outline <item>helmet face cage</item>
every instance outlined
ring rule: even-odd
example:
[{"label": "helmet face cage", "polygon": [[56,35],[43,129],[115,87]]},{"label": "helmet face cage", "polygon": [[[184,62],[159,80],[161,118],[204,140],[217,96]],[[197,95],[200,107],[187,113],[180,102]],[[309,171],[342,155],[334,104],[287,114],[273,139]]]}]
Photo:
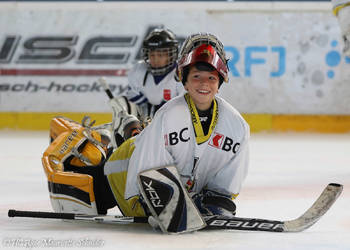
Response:
[{"label": "helmet face cage", "polygon": [[[217,37],[211,34],[207,33],[199,33],[190,36],[186,39],[182,47],[179,55],[179,59],[177,71],[177,76],[180,81],[183,81],[183,69],[193,63],[200,62],[205,62],[211,64],[219,73],[223,78],[225,82],[228,82],[228,71],[227,60],[225,55],[224,48],[223,44],[219,41]],[[206,48],[210,50],[215,50],[211,58],[200,56],[199,54],[205,52]]]},{"label": "helmet face cage", "polygon": [[[153,75],[161,75],[165,74],[172,69],[176,61],[178,53],[178,42],[175,37],[175,36],[170,30],[166,29],[154,29],[145,39],[143,43],[142,51],[142,55],[144,60],[148,65],[150,70]],[[152,67],[150,63],[150,52],[154,51],[162,53],[167,53],[168,59],[167,64],[160,67]]]},{"label": "helmet face cage", "polygon": [[[143,58],[144,60],[147,64],[149,68],[149,69],[153,75],[162,75],[168,72],[172,68],[176,61],[177,57],[178,51],[177,47],[171,47],[167,48],[143,48],[142,51]],[[161,67],[152,67],[150,63],[149,57],[150,51],[154,51],[163,53],[167,53],[168,59],[168,63],[165,65]]]}]

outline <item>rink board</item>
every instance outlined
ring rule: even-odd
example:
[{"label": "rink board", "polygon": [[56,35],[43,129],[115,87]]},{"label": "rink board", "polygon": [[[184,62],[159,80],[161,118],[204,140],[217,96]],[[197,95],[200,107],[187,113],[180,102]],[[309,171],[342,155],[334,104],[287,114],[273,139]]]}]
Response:
[{"label": "rink board", "polygon": [[[251,132],[289,132],[293,131],[298,132],[333,133],[348,133],[350,130],[350,116],[344,115],[283,115],[261,114],[243,114],[243,116],[250,126]],[[0,129],[7,129],[5,128],[24,130],[48,130],[50,120],[57,115],[62,115],[67,117],[76,121],[81,121],[86,114],[96,121],[96,125],[110,122],[112,118],[111,113],[17,113],[9,112],[7,113],[0,113]]]},{"label": "rink board", "polygon": [[219,94],[245,115],[253,131],[269,130],[278,131],[301,131],[348,132],[350,112],[350,60],[341,53],[343,44],[340,40],[340,31],[336,19],[332,14],[330,2],[219,2],[208,2],[204,4],[177,2],[150,2],[146,3],[124,2],[77,3],[67,2],[58,4],[41,2],[23,3],[1,2],[0,10],[0,128],[46,129],[51,116],[66,114],[76,117],[89,112],[101,123],[110,119],[106,96],[97,82],[99,77],[106,76],[116,95],[122,95],[126,89],[128,71],[139,58],[142,41],[149,30],[157,26],[164,26],[173,30],[181,41],[190,34],[202,31],[214,33],[222,40],[229,59],[230,83],[223,85]]}]

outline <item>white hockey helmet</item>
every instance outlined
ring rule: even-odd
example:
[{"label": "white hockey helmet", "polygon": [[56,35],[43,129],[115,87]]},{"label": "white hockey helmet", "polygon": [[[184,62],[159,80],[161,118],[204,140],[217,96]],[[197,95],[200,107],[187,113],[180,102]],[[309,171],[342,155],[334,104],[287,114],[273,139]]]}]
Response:
[{"label": "white hockey helmet", "polygon": [[[148,34],[148,36],[144,39],[142,49],[142,55],[144,60],[148,65],[150,70],[153,75],[162,75],[168,72],[173,68],[177,58],[178,54],[178,46],[179,42],[176,38],[174,33],[168,29],[160,28],[156,28]],[[167,65],[160,67],[152,67],[149,59],[149,55],[151,51],[159,51],[168,53],[169,60]]]},{"label": "white hockey helmet", "polygon": [[198,62],[203,62],[208,64],[215,68],[218,72],[221,77],[220,85],[223,81],[228,83],[228,66],[223,44],[219,41],[217,37],[209,33],[198,33],[190,36],[184,42],[179,54],[179,58],[177,68],[177,79],[185,84],[187,76],[188,75],[184,75],[184,69],[189,66]]}]

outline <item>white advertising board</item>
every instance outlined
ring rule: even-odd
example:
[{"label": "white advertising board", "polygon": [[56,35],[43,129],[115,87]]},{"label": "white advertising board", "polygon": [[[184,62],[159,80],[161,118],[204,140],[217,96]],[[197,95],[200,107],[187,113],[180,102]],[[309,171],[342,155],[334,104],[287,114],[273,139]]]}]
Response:
[{"label": "white advertising board", "polygon": [[123,2],[105,3],[45,3],[0,3],[0,112],[109,112],[106,96],[96,80],[105,75],[113,88],[115,94],[120,94],[127,88],[127,73],[134,62],[139,59],[142,40],[153,27],[164,26],[174,31],[181,40],[190,34],[200,32],[209,32],[218,36],[225,45],[230,67],[230,83],[221,88],[219,93],[242,113],[303,114],[350,114],[350,59],[343,56],[341,52],[340,32],[336,18],[332,15],[330,3],[229,3],[191,3],[177,2],[127,3]]}]

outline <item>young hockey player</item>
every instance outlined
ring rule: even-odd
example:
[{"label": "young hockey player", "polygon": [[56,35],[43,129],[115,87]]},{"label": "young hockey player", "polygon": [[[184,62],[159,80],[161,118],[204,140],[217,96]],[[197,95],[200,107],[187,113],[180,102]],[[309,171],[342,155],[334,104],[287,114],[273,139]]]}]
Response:
[{"label": "young hockey player", "polygon": [[214,36],[210,34],[197,34],[189,37],[185,42],[181,50],[177,70],[179,79],[183,84],[188,93],[173,99],[159,109],[151,124],[142,131],[136,138],[126,141],[111,157],[105,165],[105,173],[108,177],[111,188],[121,209],[125,215],[144,215],[149,210],[142,201],[138,184],[138,175],[143,171],[157,167],[175,165],[180,176],[181,182],[187,189],[202,215],[223,214],[235,215],[235,205],[233,200],[238,194],[248,169],[248,150],[249,126],[235,109],[225,101],[216,95],[221,84],[228,81],[228,68],[222,43]]},{"label": "young hockey player", "polygon": [[336,17],[337,17],[341,31],[342,37],[344,44],[344,46],[343,51],[346,56],[350,57],[350,1],[348,0],[332,0],[333,8],[333,12]]},{"label": "young hockey player", "polygon": [[176,61],[178,54],[178,42],[173,32],[167,29],[157,28],[150,32],[143,42],[142,51],[143,60],[136,63],[128,74],[128,89],[126,96],[129,100],[137,105],[141,114],[142,119],[148,118],[152,118],[154,114],[165,102],[178,95],[184,92],[182,85],[177,83],[174,78],[175,75]]},{"label": "young hockey player", "polygon": [[[93,167],[82,172],[86,178],[91,178],[83,182],[81,177],[69,180],[63,178],[54,178],[55,161],[49,164],[50,158],[70,160],[65,168],[76,173],[70,173],[70,178],[80,173],[79,167],[71,167],[73,161],[65,156],[50,155],[49,149],[44,155],[43,162],[50,182],[56,182],[52,187],[56,186],[58,179],[65,186],[65,191],[50,190],[51,197],[57,197],[58,192],[72,197],[58,202],[58,198],[51,198],[52,202],[60,203],[53,206],[56,212],[104,213],[116,203],[124,216],[150,216],[149,223],[155,227],[159,226],[163,231],[176,233],[196,230],[205,226],[202,216],[220,215],[234,216],[237,209],[233,200],[239,193],[243,182],[247,174],[249,153],[248,144],[250,134],[248,125],[237,111],[228,103],[216,95],[221,84],[228,81],[228,67],[222,43],[213,34],[199,33],[188,37],[181,50],[177,68],[177,74],[187,93],[172,99],[159,109],[151,123],[138,135],[127,140],[113,152],[105,164],[96,166],[97,171],[89,173]],[[52,152],[61,152],[63,148],[72,147],[74,140],[69,138],[62,141],[59,147],[52,147]],[[108,181],[100,176],[102,170]],[[87,194],[83,197],[82,186]],[[105,195],[101,195],[101,190],[106,190]],[[66,173],[57,171],[61,175]],[[114,199],[111,200],[111,192]],[[90,141],[97,144],[95,140]]]}]

